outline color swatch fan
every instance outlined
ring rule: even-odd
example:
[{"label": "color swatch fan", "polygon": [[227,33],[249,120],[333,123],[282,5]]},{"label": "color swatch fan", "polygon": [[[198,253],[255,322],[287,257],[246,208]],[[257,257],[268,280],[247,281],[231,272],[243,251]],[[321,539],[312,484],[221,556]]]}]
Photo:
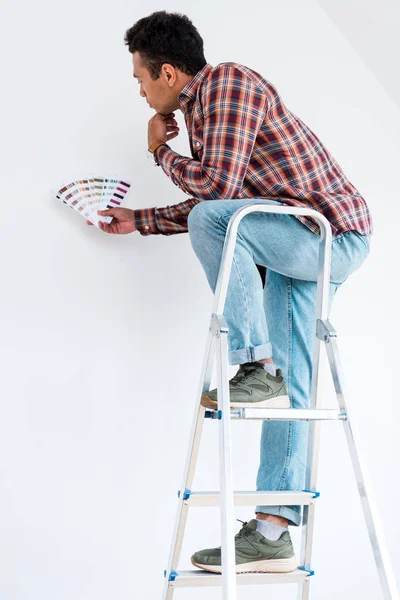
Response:
[{"label": "color swatch fan", "polygon": [[126,195],[131,185],[129,182],[111,178],[106,178],[95,176],[90,176],[74,181],[63,186],[57,191],[52,190],[52,194],[58,199],[65,203],[99,228],[99,220],[109,224],[113,218],[112,216],[106,216],[98,215],[96,211],[122,206]]}]

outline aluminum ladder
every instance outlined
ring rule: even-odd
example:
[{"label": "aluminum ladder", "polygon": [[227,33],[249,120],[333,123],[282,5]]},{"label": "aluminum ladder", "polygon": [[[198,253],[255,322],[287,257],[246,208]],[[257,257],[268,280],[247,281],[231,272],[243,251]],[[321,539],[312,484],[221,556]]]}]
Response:
[{"label": "aluminum ladder", "polygon": [[[310,578],[314,573],[311,563],[315,502],[319,494],[316,490],[320,431],[320,422],[328,420],[342,421],[379,577],[384,600],[398,600],[399,596],[365,462],[360,450],[360,436],[350,416],[349,404],[344,395],[342,370],[337,345],[337,334],[328,319],[328,308],[332,233],[328,220],[319,212],[306,208],[260,204],[256,201],[237,210],[229,220],[221,260],[198,392],[181,488],[178,493],[178,504],[168,563],[164,574],[165,580],[162,600],[171,600],[175,588],[222,586],[222,600],[237,600],[237,585],[289,583],[298,583],[298,600],[309,600]],[[223,313],[240,219],[253,212],[271,212],[292,215],[306,215],[314,218],[320,226],[320,240],[316,308],[316,333],[313,350],[312,389],[309,409],[230,408],[229,397],[227,325]],[[308,420],[309,426],[305,490],[289,491],[234,491],[232,477],[231,438],[231,419]],[[235,573],[235,527],[234,506],[255,505],[303,505],[301,537],[300,566],[290,573]],[[189,507],[221,506],[221,545],[222,575],[201,570],[179,571],[178,566]],[[204,418],[216,419],[219,423],[219,458],[220,492],[191,491],[198,454]],[[320,408],[317,390],[320,365],[320,340],[325,343],[339,409],[335,410]],[[216,411],[207,409],[200,404],[202,393],[209,391],[215,352],[216,352],[218,404]]]}]

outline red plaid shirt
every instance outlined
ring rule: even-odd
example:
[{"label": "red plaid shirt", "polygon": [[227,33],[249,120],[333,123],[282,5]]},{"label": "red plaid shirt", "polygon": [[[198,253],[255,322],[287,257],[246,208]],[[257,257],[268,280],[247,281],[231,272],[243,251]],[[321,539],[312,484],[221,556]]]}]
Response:
[{"label": "red plaid shirt", "polygon": [[[162,169],[180,189],[192,197],[178,204],[134,210],[135,225],[142,235],[158,234],[169,235],[188,232],[187,217],[194,205],[203,200],[265,198],[278,200],[287,205],[312,208],[324,214],[331,224],[333,237],[352,228],[363,234],[373,234],[373,225],[369,209],[363,197],[348,179],[339,165],[319,139],[301,120],[287,108],[274,86],[251,68],[232,62],[225,62],[214,67],[207,63],[181,91],[178,100],[184,114],[193,158],[182,156],[166,146],[161,146],[156,153]],[[313,218],[296,215],[298,219],[313,232],[319,233],[319,226]]]}]

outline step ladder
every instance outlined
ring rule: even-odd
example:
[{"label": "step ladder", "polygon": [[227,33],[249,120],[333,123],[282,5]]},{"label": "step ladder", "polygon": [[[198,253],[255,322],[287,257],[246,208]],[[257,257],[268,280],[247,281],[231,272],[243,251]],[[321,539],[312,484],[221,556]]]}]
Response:
[{"label": "step ladder", "polygon": [[[337,334],[328,319],[328,309],[332,235],[329,221],[319,212],[306,208],[260,204],[256,202],[237,209],[228,224],[221,260],[194,415],[181,488],[178,493],[178,504],[168,564],[164,572],[165,582],[162,600],[171,600],[175,588],[222,586],[222,600],[237,600],[237,585],[289,583],[298,583],[298,600],[309,600],[310,578],[314,574],[311,565],[315,504],[320,493],[316,492],[320,430],[320,421],[340,420],[343,424],[366,523],[378,572],[384,600],[398,600],[399,596],[366,466],[360,450],[360,438],[350,414],[349,405],[344,395],[342,369],[337,346]],[[223,313],[240,219],[253,212],[270,212],[313,217],[320,226],[320,243],[317,288],[316,317],[316,334],[313,351],[312,388],[309,409],[230,408],[229,397],[227,325]],[[232,477],[231,436],[231,419],[309,420],[309,430],[305,489],[294,491],[234,491]],[[300,564],[296,570],[288,573],[235,573],[235,527],[234,506],[254,505],[303,505],[301,536]],[[221,545],[222,575],[200,570],[179,571],[178,566],[189,507],[211,507],[221,507]],[[191,491],[198,454],[204,418],[217,420],[219,424],[219,458],[220,492]],[[338,404],[338,410],[320,408],[317,390],[320,364],[320,340],[325,343]],[[209,391],[215,353],[216,357],[218,401],[217,410],[208,410],[200,404],[202,393]]]}]

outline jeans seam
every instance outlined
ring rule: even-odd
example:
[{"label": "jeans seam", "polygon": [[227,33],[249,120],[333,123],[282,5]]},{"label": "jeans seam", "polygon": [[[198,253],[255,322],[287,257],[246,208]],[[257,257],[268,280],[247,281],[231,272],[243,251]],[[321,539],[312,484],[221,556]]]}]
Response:
[{"label": "jeans seam", "polygon": [[[243,283],[240,271],[236,260],[234,254],[232,258],[232,263],[234,263],[237,271],[243,292],[243,295],[245,299],[245,304],[247,319],[247,323],[248,325],[247,330],[249,333],[251,329],[250,316],[250,312],[248,306],[248,301],[244,284]],[[249,361],[253,360],[253,354],[249,337],[247,345],[246,350]],[[226,216],[229,216],[230,212],[225,215],[220,215],[217,221],[217,227],[219,227],[221,233],[224,234],[224,239],[226,236],[226,227],[225,232],[220,223],[221,219]],[[236,249],[237,239],[236,242],[234,250]]]},{"label": "jeans seam", "polygon": [[[290,402],[290,406],[292,409],[292,403],[290,389],[291,391],[291,379],[292,361],[293,339],[293,326],[292,319],[293,321],[292,300],[292,281],[290,277],[287,277],[287,290],[288,312],[288,333],[289,331],[288,340],[289,344],[288,353],[288,379],[287,386]],[[280,489],[281,491],[284,487],[288,471],[289,458],[291,453],[293,422],[289,420],[288,440],[284,467],[280,484]]]},{"label": "jeans seam", "polygon": [[288,437],[287,452],[286,454],[284,468],[280,484],[280,490],[283,490],[285,486],[286,479],[288,471],[288,467],[289,459],[291,452],[292,433],[293,427],[293,421],[289,421]]},{"label": "jeans seam", "polygon": [[291,381],[292,363],[293,341],[293,321],[292,298],[292,282],[290,277],[287,277],[287,290],[288,312],[288,345],[289,343],[288,352],[288,367],[287,380],[288,393],[290,401],[290,407],[293,408],[292,404],[291,393]]},{"label": "jeans seam", "polygon": [[[233,257],[233,263],[235,264],[241,285],[243,292],[243,293],[245,300],[245,305],[247,320],[248,327],[247,328],[247,332],[250,332],[251,328],[250,319],[250,312],[248,306],[248,301],[244,284],[243,283],[240,271],[236,260],[234,256]],[[248,337],[247,350],[249,360],[253,359],[252,353],[253,354],[250,342],[250,340]]]}]

